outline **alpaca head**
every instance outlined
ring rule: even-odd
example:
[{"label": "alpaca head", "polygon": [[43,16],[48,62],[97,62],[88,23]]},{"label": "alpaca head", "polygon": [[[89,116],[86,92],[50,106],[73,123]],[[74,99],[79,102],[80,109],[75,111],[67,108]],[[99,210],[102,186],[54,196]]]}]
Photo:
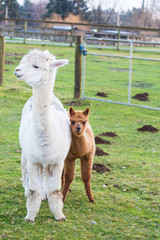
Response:
[{"label": "alpaca head", "polygon": [[28,54],[24,56],[20,62],[19,66],[16,67],[15,70],[14,74],[16,75],[18,79],[26,81],[27,84],[33,87],[38,86],[45,84],[47,84],[52,81],[54,85],[54,83],[56,70],[60,67],[65,65],[69,62],[68,61],[67,59],[56,60],[55,56],[54,56],[48,52],[50,51],[47,50],[43,52],[39,50],[35,49],[31,50]]},{"label": "alpaca head", "polygon": [[71,126],[70,124],[72,134],[78,137],[79,136],[80,136],[85,132],[87,125],[88,118],[89,114],[89,108],[88,108],[83,111],[74,111],[74,110],[71,106],[69,109],[69,114],[70,120]]}]

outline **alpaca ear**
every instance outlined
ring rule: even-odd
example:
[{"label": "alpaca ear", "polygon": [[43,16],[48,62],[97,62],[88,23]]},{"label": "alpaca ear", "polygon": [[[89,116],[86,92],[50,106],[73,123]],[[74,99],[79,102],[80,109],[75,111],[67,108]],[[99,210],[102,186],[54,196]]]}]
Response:
[{"label": "alpaca ear", "polygon": [[89,108],[86,108],[83,112],[84,115],[87,116],[89,115]]},{"label": "alpaca ear", "polygon": [[67,59],[61,59],[59,60],[54,60],[50,65],[52,69],[61,67],[67,64],[68,64],[69,60]]},{"label": "alpaca ear", "polygon": [[69,107],[69,112],[70,116],[73,116],[75,113],[74,109],[71,107]]}]

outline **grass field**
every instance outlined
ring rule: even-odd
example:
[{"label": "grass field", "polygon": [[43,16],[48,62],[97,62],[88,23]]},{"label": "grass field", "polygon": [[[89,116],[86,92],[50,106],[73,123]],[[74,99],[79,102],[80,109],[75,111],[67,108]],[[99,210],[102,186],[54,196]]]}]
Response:
[{"label": "grass field", "polygon": [[[145,52],[133,51],[133,57],[140,58],[144,59],[132,59],[132,70],[130,75],[130,59],[120,57],[127,57],[130,55],[129,51],[121,51],[117,52],[116,50],[102,49],[99,48],[92,50],[88,47],[88,55],[86,58],[85,83],[85,87],[84,96],[89,97],[96,98],[97,88],[101,92],[107,93],[107,98],[104,98],[105,100],[114,101],[122,103],[128,103],[129,80],[131,77],[130,84],[131,88],[130,97],[130,104],[155,108],[160,108],[160,97],[159,93],[160,87],[160,83],[159,79],[160,73],[160,69],[159,52]],[[140,101],[133,98],[136,94],[142,94],[147,92],[148,96],[147,101]],[[115,55],[116,57],[103,56],[104,54]],[[97,56],[90,55],[94,52],[100,54]],[[157,59],[156,61],[150,60],[143,60],[146,59]]]},{"label": "grass field", "polygon": [[[26,201],[21,181],[21,169],[20,158],[21,156],[18,135],[21,113],[23,106],[32,93],[31,88],[27,87],[25,83],[17,80],[13,74],[14,69],[18,64],[23,54],[27,53],[30,48],[37,47],[32,45],[14,44],[6,44],[6,54],[5,79],[4,84],[0,88],[0,130],[1,134],[0,141],[0,239],[45,240],[82,240],[101,240],[105,239],[114,240],[133,240],[137,239],[150,240],[160,239],[160,166],[159,162],[160,156],[160,131],[156,133],[144,132],[139,132],[136,130],[144,125],[150,124],[160,130],[160,125],[159,111],[145,109],[118,105],[93,101],[76,101],[75,109],[82,110],[89,106],[90,108],[90,120],[95,136],[108,131],[116,133],[118,136],[114,138],[108,137],[102,137],[106,140],[111,141],[111,145],[97,145],[110,155],[104,156],[95,156],[94,163],[104,163],[111,171],[107,173],[100,174],[95,171],[92,172],[92,186],[95,203],[93,204],[89,203],[86,196],[80,174],[80,163],[77,159],[75,179],[71,186],[72,192],[69,192],[64,207],[64,213],[67,219],[65,222],[56,222],[49,209],[47,201],[42,202],[39,214],[33,224],[25,222],[24,218],[26,214]],[[64,68],[59,69],[54,92],[60,99],[65,107],[68,109],[68,102],[72,101],[74,82],[74,48],[65,47],[37,46],[43,50],[47,49],[51,52],[56,54],[58,58],[68,58],[71,63]]]}]

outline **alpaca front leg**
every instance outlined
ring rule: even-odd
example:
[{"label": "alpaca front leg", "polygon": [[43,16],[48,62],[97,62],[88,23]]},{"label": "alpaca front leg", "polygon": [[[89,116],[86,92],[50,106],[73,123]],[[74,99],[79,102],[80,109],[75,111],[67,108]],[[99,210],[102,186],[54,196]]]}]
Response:
[{"label": "alpaca front leg", "polygon": [[42,166],[38,164],[32,164],[28,163],[27,165],[27,169],[29,184],[29,186],[27,194],[27,205],[26,203],[27,209],[27,216],[24,218],[28,221],[34,222],[34,220],[39,211],[39,209],[41,204],[42,192],[42,185],[41,187],[42,181]]},{"label": "alpaca front leg", "polygon": [[22,177],[22,183],[25,190],[25,196],[27,196],[28,186],[28,182],[27,167],[27,161],[22,151],[21,161],[21,165]]},{"label": "alpaca front leg", "polygon": [[47,200],[47,195],[46,182],[46,176],[45,169],[43,169],[43,172],[42,176],[43,174],[42,179],[42,200]]},{"label": "alpaca front leg", "polygon": [[63,168],[63,164],[60,165],[56,164],[55,165],[51,165],[46,168],[46,172],[47,190],[47,196],[49,204],[50,209],[51,211],[54,215],[56,220],[60,221],[66,219],[62,212],[63,207],[62,194],[60,193],[61,183],[61,177]]},{"label": "alpaca front leg", "polygon": [[71,159],[66,158],[64,165],[63,181],[63,187],[62,191],[63,197],[63,201],[65,201],[66,196],[69,189],[70,185],[74,178],[75,161],[75,159],[69,160]]},{"label": "alpaca front leg", "polygon": [[81,161],[81,171],[82,179],[84,183],[87,196],[88,196],[89,202],[94,202],[94,201],[91,188],[91,174],[93,159],[91,156],[87,156],[86,158],[86,156],[82,158]]}]

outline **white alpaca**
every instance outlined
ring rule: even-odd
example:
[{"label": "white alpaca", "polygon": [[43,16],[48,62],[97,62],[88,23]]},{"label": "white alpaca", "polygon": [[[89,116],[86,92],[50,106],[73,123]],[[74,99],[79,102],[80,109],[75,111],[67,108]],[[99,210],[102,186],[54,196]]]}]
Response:
[{"label": "white alpaca", "polygon": [[24,56],[19,65],[15,70],[15,74],[17,78],[26,81],[27,84],[33,87],[33,96],[28,100],[23,109],[19,133],[20,143],[22,150],[22,156],[21,160],[23,185],[27,196],[27,215],[25,219],[33,222],[40,208],[43,189],[43,172],[45,175],[47,196],[51,212],[54,214],[56,220],[65,220],[65,217],[62,212],[63,205],[62,198],[62,194],[60,193],[61,181],[61,177],[64,161],[69,150],[71,137],[68,115],[67,114],[58,98],[53,94],[53,90],[57,69],[62,66],[68,63],[68,60],[56,60],[55,56],[51,55],[48,51],[42,52],[38,50],[33,50]]}]

